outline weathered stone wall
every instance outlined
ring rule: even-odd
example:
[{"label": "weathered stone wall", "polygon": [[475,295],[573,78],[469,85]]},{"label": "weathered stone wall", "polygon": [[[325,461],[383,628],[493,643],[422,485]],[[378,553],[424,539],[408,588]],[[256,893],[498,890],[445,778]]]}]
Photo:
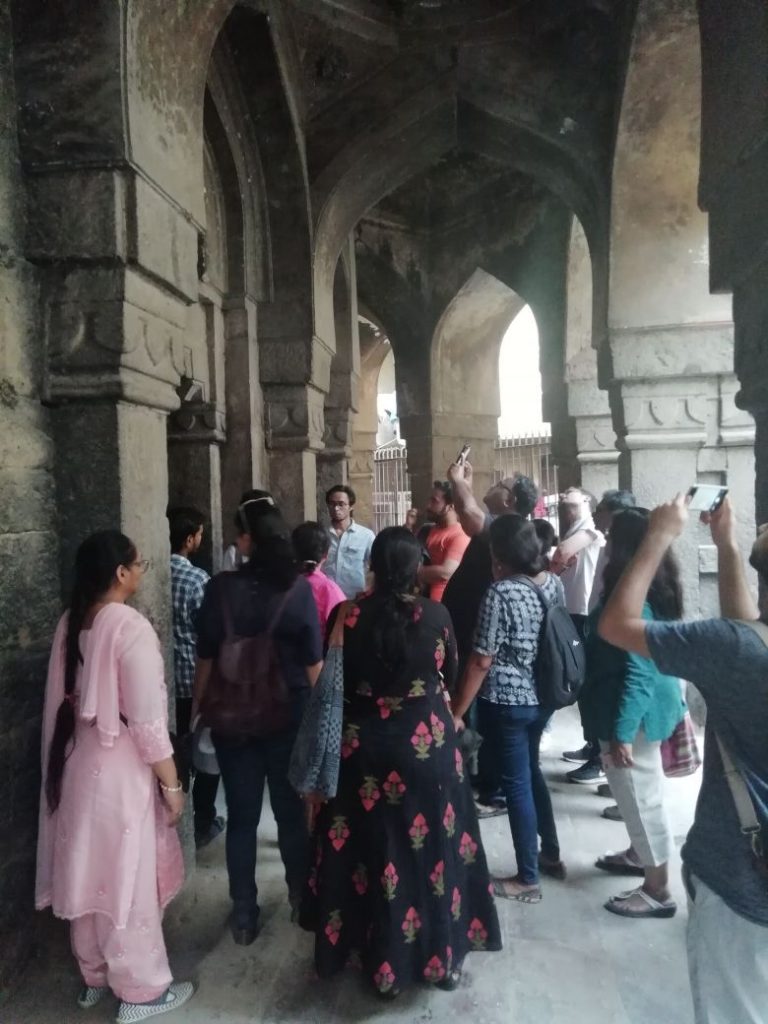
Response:
[{"label": "weathered stone wall", "polygon": [[36,823],[39,786],[39,722],[45,679],[49,640],[60,609],[60,596],[53,474],[54,452],[49,411],[40,404],[43,365],[42,334],[37,317],[37,284],[34,268],[24,259],[25,199],[19,164],[11,24],[8,0],[1,0],[0,5],[0,951],[0,1003],[12,965],[30,954],[29,916],[34,873]]}]

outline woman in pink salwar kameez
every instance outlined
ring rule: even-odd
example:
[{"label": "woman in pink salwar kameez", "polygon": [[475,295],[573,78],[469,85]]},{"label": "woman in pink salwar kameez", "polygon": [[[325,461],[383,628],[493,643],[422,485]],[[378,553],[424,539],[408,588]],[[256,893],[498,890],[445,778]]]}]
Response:
[{"label": "woman in pink salwar kameez", "polygon": [[163,663],[158,638],[148,620],[124,603],[137,589],[147,566],[130,540],[114,530],[90,536],[77,551],[72,602],[57,626],[49,664],[43,724],[41,798],[36,887],[36,908],[51,907],[55,915],[71,921],[71,943],[85,984],[78,1001],[83,1008],[93,1005],[111,990],[120,1000],[118,1024],[144,1020],[181,1006],[194,992],[190,983],[172,983],[162,930],[162,911],[183,884],[183,862],[175,826],[183,811],[183,794],[177,778],[167,726],[167,702]]}]

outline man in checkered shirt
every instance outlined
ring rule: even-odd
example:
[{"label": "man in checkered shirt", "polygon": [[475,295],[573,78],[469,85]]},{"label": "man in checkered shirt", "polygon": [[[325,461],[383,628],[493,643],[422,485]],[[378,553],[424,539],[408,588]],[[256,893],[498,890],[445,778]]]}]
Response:
[{"label": "man in checkered shirt", "polygon": [[[210,577],[205,571],[191,563],[190,556],[199,550],[203,538],[204,516],[191,507],[176,507],[168,510],[171,547],[171,573],[173,620],[174,663],[177,733],[180,738],[189,733],[195,665],[196,619]],[[224,819],[216,816],[215,803],[219,776],[197,771],[193,786],[195,841],[198,848],[205,846],[220,834],[224,827]]]}]

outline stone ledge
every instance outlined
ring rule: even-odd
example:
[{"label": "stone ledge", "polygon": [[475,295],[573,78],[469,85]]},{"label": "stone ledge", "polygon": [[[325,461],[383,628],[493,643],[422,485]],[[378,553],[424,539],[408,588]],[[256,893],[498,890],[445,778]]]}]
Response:
[{"label": "stone ledge", "polygon": [[733,374],[734,329],[732,323],[698,323],[641,328],[612,328],[609,333],[610,350],[613,358],[613,378],[617,381],[645,379],[708,377]]}]

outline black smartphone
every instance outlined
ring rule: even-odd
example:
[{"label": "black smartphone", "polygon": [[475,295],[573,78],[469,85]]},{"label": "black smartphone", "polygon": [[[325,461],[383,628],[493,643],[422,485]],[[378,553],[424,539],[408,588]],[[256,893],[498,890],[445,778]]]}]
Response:
[{"label": "black smartphone", "polygon": [[462,466],[466,461],[471,450],[471,447],[469,443],[465,443],[463,446],[456,459],[456,464]]}]

